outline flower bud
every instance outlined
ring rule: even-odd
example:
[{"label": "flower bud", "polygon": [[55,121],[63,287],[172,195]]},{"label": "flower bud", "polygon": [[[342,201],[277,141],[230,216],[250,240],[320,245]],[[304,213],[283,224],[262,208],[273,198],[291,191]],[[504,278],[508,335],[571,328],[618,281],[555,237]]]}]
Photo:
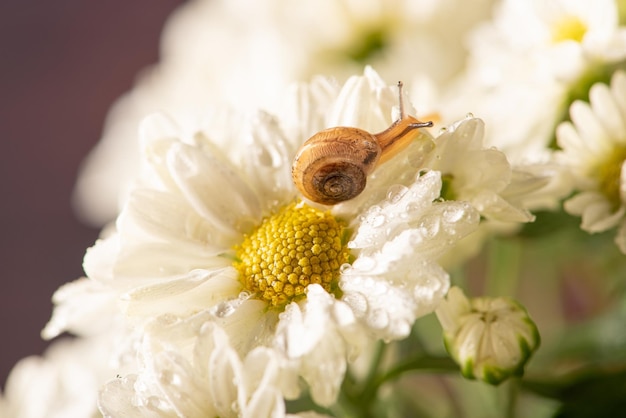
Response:
[{"label": "flower bud", "polygon": [[469,300],[458,287],[451,287],[446,298],[435,311],[443,329],[445,346],[452,357],[460,366],[463,376],[470,379],[477,379],[496,385],[510,377],[523,375],[524,366],[539,345],[540,339],[537,327],[520,304],[508,298],[494,298],[482,297]]}]

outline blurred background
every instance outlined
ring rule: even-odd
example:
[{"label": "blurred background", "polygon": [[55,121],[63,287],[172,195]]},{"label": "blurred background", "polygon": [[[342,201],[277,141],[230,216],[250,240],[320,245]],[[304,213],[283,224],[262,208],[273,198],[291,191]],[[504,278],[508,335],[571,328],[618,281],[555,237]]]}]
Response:
[{"label": "blurred background", "polygon": [[23,356],[42,353],[48,343],[41,340],[39,333],[50,317],[52,307],[51,296],[59,286],[82,275],[82,258],[85,250],[97,238],[98,230],[84,226],[76,219],[71,206],[71,196],[80,163],[99,138],[107,111],[115,99],[129,89],[138,71],[158,59],[158,42],[164,20],[182,0],[109,0],[105,2],[87,2],[83,0],[57,0],[52,2],[29,0],[3,0],[0,4],[0,333],[0,386],[4,384],[11,367]]}]

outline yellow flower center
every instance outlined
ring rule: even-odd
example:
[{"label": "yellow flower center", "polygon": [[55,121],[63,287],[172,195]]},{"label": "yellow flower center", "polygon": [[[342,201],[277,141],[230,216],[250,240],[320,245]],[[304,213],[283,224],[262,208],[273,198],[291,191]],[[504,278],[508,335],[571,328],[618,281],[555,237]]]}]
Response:
[{"label": "yellow flower center", "polygon": [[622,204],[620,191],[621,181],[621,174],[622,166],[626,158],[626,147],[616,147],[610,155],[601,162],[596,165],[591,174],[598,182],[599,190],[611,203],[614,209],[619,208]]},{"label": "yellow flower center", "polygon": [[554,43],[558,43],[569,40],[572,40],[580,43],[587,31],[587,27],[581,19],[575,16],[567,16],[556,22],[552,29],[552,40]]},{"label": "yellow flower center", "polygon": [[235,248],[237,257],[234,265],[239,272],[243,287],[260,299],[268,302],[271,307],[283,307],[292,301],[297,301],[305,297],[305,290],[308,285],[316,283],[320,285],[328,292],[339,296],[338,282],[341,265],[349,261],[349,251],[343,240],[345,228],[327,211],[322,211],[303,204],[292,203],[275,214],[264,219],[258,229],[244,238],[243,243]]}]

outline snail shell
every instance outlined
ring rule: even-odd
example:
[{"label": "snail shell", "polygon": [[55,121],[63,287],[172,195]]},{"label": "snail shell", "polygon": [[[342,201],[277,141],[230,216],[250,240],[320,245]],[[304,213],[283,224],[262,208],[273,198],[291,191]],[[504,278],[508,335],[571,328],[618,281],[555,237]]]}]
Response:
[{"label": "snail shell", "polygon": [[399,83],[400,107],[401,117],[387,129],[377,134],[372,134],[362,129],[351,127],[335,127],[320,131],[307,140],[296,155],[292,168],[292,177],[296,186],[306,198],[321,204],[334,205],[358,196],[366,186],[367,176],[379,165],[398,153],[419,135],[418,128],[432,126],[432,122],[422,122],[411,116],[405,116],[403,112],[401,88],[403,84]]},{"label": "snail shell", "polygon": [[361,129],[348,127],[336,127],[321,131],[305,142],[295,159],[292,169],[292,178],[305,197],[318,203],[332,205],[355,197],[362,192],[366,184],[367,175],[374,169],[381,155],[381,149],[378,141],[373,135]]}]

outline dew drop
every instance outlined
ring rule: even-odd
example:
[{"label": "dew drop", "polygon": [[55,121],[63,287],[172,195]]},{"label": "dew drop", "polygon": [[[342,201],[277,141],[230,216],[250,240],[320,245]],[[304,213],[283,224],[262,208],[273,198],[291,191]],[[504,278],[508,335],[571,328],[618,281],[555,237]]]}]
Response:
[{"label": "dew drop", "polygon": [[237,401],[233,401],[231,405],[231,409],[235,414],[236,416],[240,416],[240,411],[239,404]]},{"label": "dew drop", "polygon": [[400,184],[396,184],[391,186],[388,190],[387,197],[392,204],[394,204],[398,203],[407,192],[409,189],[405,186]]},{"label": "dew drop", "polygon": [[461,209],[446,208],[443,212],[443,219],[448,223],[455,223],[459,221],[463,218],[464,213],[465,212]]},{"label": "dew drop", "polygon": [[160,380],[167,383],[167,384],[175,386],[181,386],[183,381],[183,380],[179,374],[171,371],[163,371],[160,375]]},{"label": "dew drop", "polygon": [[213,308],[213,314],[219,318],[223,318],[228,316],[232,314],[235,310],[234,306],[229,302],[222,302]]},{"label": "dew drop", "polygon": [[147,405],[148,409],[155,411],[159,411],[163,410],[167,408],[165,401],[155,396],[151,396],[148,400]]},{"label": "dew drop", "polygon": [[423,206],[420,202],[416,201],[410,203],[406,206],[406,210],[405,213],[409,216],[416,213],[420,212],[422,210]]},{"label": "dew drop", "polygon": [[389,318],[386,312],[381,309],[377,309],[371,313],[367,320],[368,325],[372,328],[377,329],[382,329],[386,328],[389,324]]},{"label": "dew drop", "polygon": [[468,112],[465,117],[467,119],[473,119],[474,117],[473,113],[469,112]]},{"label": "dew drop", "polygon": [[375,228],[382,226],[385,223],[386,219],[385,215],[381,214],[374,216],[372,220],[371,218],[370,225]]},{"label": "dew drop", "polygon": [[431,220],[421,222],[420,227],[423,233],[426,238],[431,238],[437,235],[440,229],[440,221],[437,219],[429,219]]},{"label": "dew drop", "polygon": [[252,293],[248,291],[244,290],[239,293],[238,298],[239,300],[244,301],[249,299],[252,297]]},{"label": "dew drop", "polygon": [[359,293],[350,293],[348,294],[344,294],[342,300],[350,306],[355,313],[359,316],[363,315],[367,312],[368,308],[368,304],[367,300],[363,294]]},{"label": "dew drop", "polygon": [[370,207],[366,214],[366,216],[372,216],[378,214],[382,212],[382,208],[381,207],[377,205],[374,205]]}]

